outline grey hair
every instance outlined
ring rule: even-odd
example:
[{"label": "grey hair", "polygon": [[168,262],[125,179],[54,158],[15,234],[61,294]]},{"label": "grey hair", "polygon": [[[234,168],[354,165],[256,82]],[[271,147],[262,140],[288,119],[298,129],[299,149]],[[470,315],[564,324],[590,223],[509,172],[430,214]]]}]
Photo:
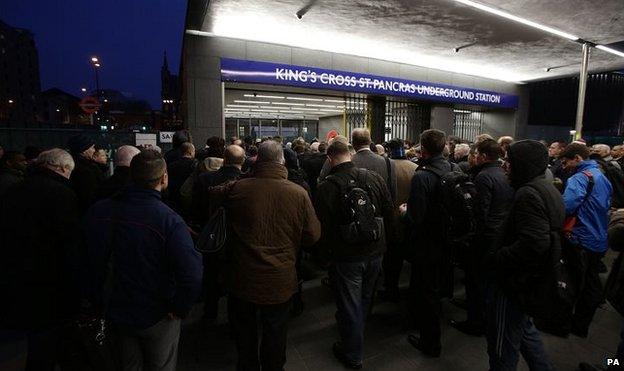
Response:
[{"label": "grey hair", "polygon": [[71,155],[66,151],[62,149],[57,148],[53,148],[53,149],[42,152],[39,155],[36,162],[38,165],[60,169],[65,169],[71,172],[75,168],[75,163]]},{"label": "grey hair", "polygon": [[468,144],[464,143],[460,143],[455,146],[455,154],[461,156],[459,157],[463,157],[469,154],[470,150],[470,146]]},{"label": "grey hair", "polygon": [[281,143],[272,140],[268,140],[260,144],[258,151],[257,162],[274,162],[282,164],[285,162],[283,149]]},{"label": "grey hair", "polygon": [[115,164],[118,166],[125,166],[129,167],[131,162],[132,158],[139,153],[141,153],[139,149],[133,146],[129,145],[123,145],[117,149],[115,156]]}]

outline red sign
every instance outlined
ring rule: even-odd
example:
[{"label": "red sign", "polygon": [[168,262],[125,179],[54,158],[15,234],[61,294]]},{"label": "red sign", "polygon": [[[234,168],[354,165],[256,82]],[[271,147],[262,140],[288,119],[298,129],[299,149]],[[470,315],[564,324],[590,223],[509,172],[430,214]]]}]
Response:
[{"label": "red sign", "polygon": [[88,114],[92,114],[98,111],[101,106],[101,105],[98,100],[94,97],[89,96],[84,98],[80,101],[79,105],[82,109],[82,110]]}]

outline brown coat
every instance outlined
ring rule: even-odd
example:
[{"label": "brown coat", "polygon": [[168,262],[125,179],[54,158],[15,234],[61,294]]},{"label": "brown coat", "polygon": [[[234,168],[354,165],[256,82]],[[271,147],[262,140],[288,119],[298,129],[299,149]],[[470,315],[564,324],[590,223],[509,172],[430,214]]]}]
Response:
[{"label": "brown coat", "polygon": [[403,159],[395,159],[397,160],[392,160],[395,166],[396,172],[397,194],[395,202],[396,207],[402,204],[407,202],[409,198],[411,187],[411,181],[418,166],[413,162],[409,160]]},{"label": "brown coat", "polygon": [[211,205],[225,205],[229,231],[227,249],[228,261],[225,270],[225,284],[231,294],[240,299],[262,305],[285,303],[297,290],[297,276],[295,264],[299,248],[313,245],[320,237],[320,225],[307,192],[301,187],[287,180],[287,169],[282,165],[275,163],[256,163],[252,177],[239,180],[232,185],[214,189],[211,193]]}]

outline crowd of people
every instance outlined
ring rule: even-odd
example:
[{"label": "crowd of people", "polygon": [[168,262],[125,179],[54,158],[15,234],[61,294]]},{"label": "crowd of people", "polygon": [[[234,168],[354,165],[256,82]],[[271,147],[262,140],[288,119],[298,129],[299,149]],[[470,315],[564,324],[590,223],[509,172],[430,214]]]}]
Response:
[{"label": "crowd of people", "polygon": [[[161,155],[160,149],[124,145],[115,151],[112,175],[104,151],[98,151],[90,138],[80,135],[71,138],[64,149],[0,152],[0,288],[3,299],[0,316],[3,328],[25,332],[28,343],[27,370],[79,369],[90,357],[79,357],[72,342],[76,331],[92,330],[112,346],[116,366],[125,370],[175,370],[182,321],[196,303],[202,303],[205,320],[217,319],[220,299],[226,297],[229,322],[238,353],[238,370],[282,370],[286,362],[286,343],[289,319],[305,310],[301,262],[306,259],[328,272],[323,282],[335,295],[338,338],[329,351],[350,370],[362,368],[365,323],[374,301],[406,301],[415,331],[406,340],[426,357],[441,357],[441,299],[454,296],[454,270],[465,270],[466,320],[451,319],[451,325],[463,333],[486,338],[490,370],[515,370],[521,354],[531,370],[553,370],[541,340],[540,331],[586,338],[596,310],[606,299],[624,315],[624,273],[622,257],[615,262],[605,290],[598,274],[607,271],[602,260],[609,246],[619,252],[624,241],[624,146],[557,141],[550,143],[481,134],[470,143],[431,128],[423,132],[418,143],[395,139],[375,145],[367,128],[353,129],[350,138],[338,135],[309,143],[300,138],[284,144],[283,138],[209,138],[204,148],[196,149],[188,131],[175,132],[172,149]],[[225,216],[226,241],[222,250],[202,254],[195,244],[218,213]],[[412,265],[408,292],[403,296],[398,284],[405,261]],[[624,344],[619,345],[616,356],[624,362]],[[569,308],[558,304],[558,294],[570,304]],[[561,295],[561,281],[571,289]]]}]

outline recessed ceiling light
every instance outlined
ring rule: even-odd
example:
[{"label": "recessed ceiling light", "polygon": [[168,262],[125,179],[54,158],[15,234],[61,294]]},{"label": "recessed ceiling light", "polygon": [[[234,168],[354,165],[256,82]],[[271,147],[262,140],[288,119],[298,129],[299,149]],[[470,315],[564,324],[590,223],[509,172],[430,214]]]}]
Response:
[{"label": "recessed ceiling light", "polygon": [[314,108],[297,108],[298,110],[305,111],[318,111],[318,109]]},{"label": "recessed ceiling light", "polygon": [[242,95],[245,97],[256,98],[275,99],[283,99],[286,97],[282,96],[263,95],[246,94]]},{"label": "recessed ceiling light", "polygon": [[286,97],[286,99],[291,100],[311,101],[316,101],[321,102],[324,100],[322,99],[316,98],[312,98],[294,97]]},{"label": "recessed ceiling light", "polygon": [[341,103],[345,104],[344,103],[344,100],[340,100],[328,99],[324,99],[325,102]]},{"label": "recessed ceiling light", "polygon": [[232,104],[228,104],[227,107],[231,107],[246,108],[259,108],[259,106],[251,105],[240,105]]},{"label": "recessed ceiling light", "polygon": [[306,104],[306,106],[313,107],[321,107],[330,108],[334,108],[337,106],[333,105],[329,105],[315,104]]},{"label": "recessed ceiling light", "polygon": [[241,103],[258,104],[270,104],[270,102],[268,101],[256,101],[238,100],[234,100],[235,103]]},{"label": "recessed ceiling light", "polygon": [[274,105],[278,105],[293,106],[305,106],[305,104],[301,103],[283,102],[270,102]]}]

